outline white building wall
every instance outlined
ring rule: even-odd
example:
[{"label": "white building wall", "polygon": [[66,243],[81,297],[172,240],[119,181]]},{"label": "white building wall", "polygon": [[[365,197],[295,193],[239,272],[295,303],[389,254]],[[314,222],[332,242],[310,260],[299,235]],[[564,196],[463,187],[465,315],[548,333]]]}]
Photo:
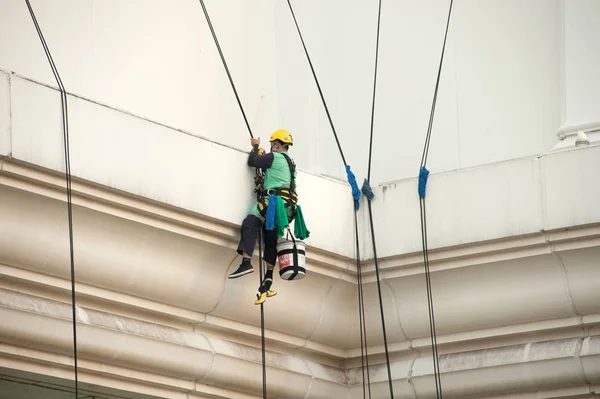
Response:
[{"label": "white building wall", "polygon": [[[556,141],[554,134],[560,126],[561,92],[560,68],[561,64],[560,28],[562,19],[561,1],[530,1],[526,2],[508,1],[456,1],[452,16],[437,105],[429,163],[431,172],[440,172],[541,153],[550,149]],[[449,4],[444,0],[385,2],[382,7],[380,58],[375,118],[373,180],[379,183],[416,176],[426,132]],[[310,1],[297,4],[296,12],[340,137],[347,159],[361,180],[366,176],[375,46],[377,3],[350,2],[341,8],[328,3]],[[324,110],[320,108],[320,101],[286,6],[279,6],[278,28],[287,49],[279,64],[281,115],[284,124],[302,135],[309,134],[312,145],[298,149],[303,164],[318,172],[344,178],[339,159],[329,160],[327,154],[338,156]],[[300,109],[292,101],[304,101]]]},{"label": "white building wall", "polygon": [[598,22],[600,11],[600,5],[597,1],[589,0],[572,1],[566,0],[562,2],[564,17],[562,29],[565,60],[562,73],[564,74],[563,83],[564,96],[562,128],[566,130],[573,127],[591,124],[598,126],[600,107],[600,78],[596,67],[600,61],[600,54],[595,48],[600,39],[600,28]]},{"label": "white building wall", "polygon": [[[83,2],[66,0],[59,3],[31,2],[66,87],[69,92],[199,136],[219,141],[224,144],[241,148],[247,148],[248,134],[199,4],[193,1],[135,1],[124,4],[118,1],[98,2]],[[273,63],[266,62],[274,52],[272,4],[265,2],[253,4],[243,1],[230,2],[225,8],[209,1],[207,5],[252,127],[264,135],[277,128],[277,102]],[[28,12],[22,1],[8,0],[2,3],[3,19],[1,34],[1,68],[53,86],[55,82]]]},{"label": "white building wall", "polygon": [[[459,1],[453,12],[437,107],[429,165],[433,173],[536,154],[549,150],[556,142],[555,132],[563,126],[597,122],[597,79],[588,48],[600,32],[592,22],[598,4],[592,1],[562,1]],[[235,148],[246,148],[247,132],[201,11],[195,2],[130,2],[125,6],[115,2],[96,3],[65,1],[61,7],[69,12],[54,14],[54,5],[32,2],[68,91]],[[295,156],[303,169],[345,180],[345,175],[325,114],[286,3],[232,1],[225,7],[207,4],[252,128],[264,138],[277,127],[288,127],[298,139]],[[426,131],[447,10],[447,1],[433,0],[418,2],[402,2],[383,5],[372,175],[376,183],[416,176]],[[294,6],[344,150],[359,180],[366,176],[374,59],[377,4],[353,1],[340,8],[335,3],[301,2]],[[2,68],[48,84],[55,84],[28,14],[19,0],[8,0],[4,4],[6,22],[2,27]],[[18,31],[19,40],[8,40]],[[584,85],[578,76],[589,77]]]}]

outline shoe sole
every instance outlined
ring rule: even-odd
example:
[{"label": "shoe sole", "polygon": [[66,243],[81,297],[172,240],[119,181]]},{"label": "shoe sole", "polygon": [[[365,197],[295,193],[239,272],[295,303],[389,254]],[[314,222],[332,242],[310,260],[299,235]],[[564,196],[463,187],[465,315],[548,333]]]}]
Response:
[{"label": "shoe sole", "polygon": [[234,279],[251,273],[255,270],[251,269],[248,269],[248,270],[236,274],[232,274],[227,277],[230,279]]}]

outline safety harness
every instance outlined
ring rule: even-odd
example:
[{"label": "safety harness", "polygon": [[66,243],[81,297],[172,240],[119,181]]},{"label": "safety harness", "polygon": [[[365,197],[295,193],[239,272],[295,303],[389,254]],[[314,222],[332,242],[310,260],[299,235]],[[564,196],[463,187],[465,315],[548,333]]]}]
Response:
[{"label": "safety harness", "polygon": [[291,176],[290,188],[277,187],[265,190],[263,189],[264,185],[264,173],[257,171],[257,175],[255,178],[255,182],[256,186],[255,191],[259,194],[258,205],[258,210],[263,217],[266,217],[266,215],[268,204],[268,197],[272,195],[276,195],[281,197],[284,200],[286,208],[291,208],[291,214],[288,218],[289,223],[295,218],[296,212],[296,206],[298,198],[295,189],[295,164],[291,158],[285,153],[281,153],[287,161]]}]

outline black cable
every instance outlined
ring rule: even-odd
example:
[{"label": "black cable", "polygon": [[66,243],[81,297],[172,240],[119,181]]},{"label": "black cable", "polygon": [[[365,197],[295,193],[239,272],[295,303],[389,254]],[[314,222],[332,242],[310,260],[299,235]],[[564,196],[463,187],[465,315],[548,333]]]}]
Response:
[{"label": "black cable", "polygon": [[75,283],[75,272],[74,253],[73,230],[72,195],[69,138],[68,115],[68,109],[67,94],[63,83],[50,51],[29,0],[24,0],[27,6],[33,22],[53,73],[61,95],[61,107],[63,134],[64,153],[65,165],[65,172],[67,203],[70,258],[71,299],[72,303],[73,354],[74,358],[75,394],[77,399],[79,397],[78,390],[78,368],[77,345],[76,306]]},{"label": "black cable", "polygon": [[[262,362],[262,369],[263,391],[263,399],[267,398],[266,366],[266,352],[265,335],[264,312],[264,302],[260,304],[261,328],[261,340]],[[259,266],[260,286],[264,288],[263,261],[262,238],[263,240],[262,227],[259,231],[258,239],[259,241]]]},{"label": "black cable", "polygon": [[317,77],[310,57],[307,49],[301,32],[292,6],[290,0],[287,0],[288,5],[290,10],[298,33],[303,47],[308,61],[315,81],[327,116],[335,138],[342,160],[345,166],[347,165],[336,131],[328,108]]},{"label": "black cable", "polygon": [[371,398],[370,373],[369,368],[366,329],[366,322],[364,306],[363,286],[362,279],[362,270],[360,258],[360,250],[358,230],[357,212],[354,212],[355,233],[356,245],[356,252],[357,274],[358,279],[357,283],[358,291],[359,326],[360,330],[361,348],[361,359],[363,383],[363,398],[366,398],[365,375],[365,362],[366,364],[366,380],[368,388],[369,398]]},{"label": "black cable", "polygon": [[420,167],[425,166],[427,162],[430,140],[432,129],[436,105],[440,79],[443,62],[445,51],[448,32],[451,15],[453,4],[453,0],[450,0],[448,15],[446,25],[444,39],[443,44],[437,75],[436,81],[430,114],[429,122],[422,157]]},{"label": "black cable", "polygon": [[[216,34],[209,15],[205,5],[204,0],[199,0],[216,46],[218,50],[220,57],[234,93],[247,128],[251,138],[254,138],[252,131],[231,75]],[[263,395],[263,399],[267,398],[266,365],[266,351],[265,334],[264,311],[264,302],[260,304],[261,330],[261,341],[262,363]],[[263,261],[262,238],[262,228],[258,233],[259,247],[259,287],[264,287]],[[259,200],[260,193],[257,192],[257,200]],[[259,172],[259,168],[257,168],[257,173]]]},{"label": "black cable", "polygon": [[426,282],[428,305],[432,351],[437,398],[442,399],[442,391],[440,371],[435,322],[433,299],[432,294],[430,268],[429,264],[426,222],[426,215],[425,200],[422,196],[420,199],[421,225],[423,252]]},{"label": "black cable", "polygon": [[[421,230],[423,250],[423,257],[426,281],[431,340],[432,346],[432,352],[434,367],[434,375],[436,387],[437,399],[443,399],[438,351],[434,309],[431,280],[430,267],[428,253],[427,230],[426,207],[425,193],[420,194],[420,204]],[[426,167],[435,112],[443,62],[453,4],[453,0],[450,0],[449,8],[443,43],[432,102],[427,132],[420,165],[420,174]]]},{"label": "black cable", "polygon": [[377,77],[378,67],[379,45],[380,32],[381,10],[382,1],[379,0],[377,27],[376,45],[375,60],[374,73],[373,90],[372,105],[371,114],[370,137],[369,151],[368,168],[367,180],[370,184],[371,170],[372,148],[373,139],[374,123],[375,105],[376,95]]},{"label": "black cable", "polygon": [[382,328],[387,368],[389,389],[390,393],[390,398],[394,399],[393,387],[389,354],[385,321],[381,288],[380,279],[378,260],[376,246],[376,241],[375,236],[373,218],[372,213],[371,200],[367,201],[369,214],[370,226],[371,233],[373,246],[375,267],[379,301],[381,321],[382,321]]},{"label": "black cable", "polygon": [[[377,255],[376,242],[372,212],[371,201],[368,199],[368,207],[370,228],[372,239],[374,260],[375,268],[381,319],[387,370],[390,398],[394,398],[392,378],[387,339],[387,334],[386,330],[380,279],[378,259]],[[372,104],[371,113],[370,136],[369,148],[368,169],[367,182],[370,183],[372,159],[372,151],[374,127],[374,121],[376,97],[377,76],[378,68],[379,45],[381,18],[381,0],[379,0],[376,41],[375,64],[374,71]]]},{"label": "black cable", "polygon": [[249,123],[242,105],[230,72],[219,43],[211,21],[209,15],[205,6],[204,0],[199,0],[214,40],[224,67],[235,95],[237,101],[242,114],[249,133],[252,138],[254,137]]},{"label": "black cable", "polygon": [[[312,62],[307,49],[292,6],[290,0],[287,0],[289,8],[307,58],[321,98],[323,104],[344,164],[347,165],[335,128],[314,69]],[[391,398],[393,398],[393,388],[391,376],[391,371],[387,341],[380,283],[373,227],[371,206],[369,202],[369,212],[371,224],[371,230],[373,238],[376,272],[383,332],[390,393]],[[369,178],[370,180],[371,161],[373,134],[375,98],[379,44],[379,38],[381,14],[381,0],[379,3],[377,30],[376,56],[373,96],[371,128],[369,155]],[[363,322],[364,324],[364,301],[362,301],[362,281],[361,272],[357,270],[360,282],[359,293],[359,306],[363,307],[358,313],[362,312]],[[364,329],[365,334],[364,338],[366,347],[366,325]],[[361,352],[363,339],[361,326]],[[356,266],[360,267],[360,260]],[[370,393],[370,382],[369,384],[369,395]]]}]

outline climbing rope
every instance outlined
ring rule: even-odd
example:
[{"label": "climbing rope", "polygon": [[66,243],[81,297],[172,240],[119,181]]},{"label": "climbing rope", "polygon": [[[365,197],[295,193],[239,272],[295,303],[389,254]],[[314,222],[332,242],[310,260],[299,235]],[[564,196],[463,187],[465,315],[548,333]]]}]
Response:
[{"label": "climbing rope", "polygon": [[[205,5],[204,0],[199,0],[209,27],[211,31],[214,42],[217,48],[225,70],[229,79],[230,84],[234,93],[247,128],[251,138],[254,138],[252,131],[231,75],[216,34],[214,29],[208,12]],[[266,362],[265,324],[264,303],[260,303],[261,330],[261,341],[262,365],[263,399],[267,398]],[[264,268],[263,251],[262,247],[263,241],[262,228],[261,228],[258,235],[259,249],[259,286],[263,288],[264,282]],[[257,192],[257,199],[258,201],[261,193]],[[260,173],[258,167],[256,173]]]},{"label": "climbing rope", "polygon": [[72,195],[70,160],[68,113],[67,93],[50,51],[29,0],[25,0],[27,6],[41,43],[53,73],[61,95],[61,106],[65,171],[68,223],[69,239],[70,261],[71,297],[72,311],[73,349],[74,365],[75,391],[75,398],[79,398],[78,383],[78,367],[77,344],[76,306],[75,283],[75,272],[74,253],[73,230]]},{"label": "climbing rope", "polygon": [[[346,162],[335,128],[323,94],[314,68],[300,29],[290,0],[287,0],[288,5],[309,64],[332,130],[343,162],[345,166],[349,182],[352,188],[353,197],[355,202],[355,226],[357,246],[357,266],[359,310],[359,319],[361,334],[361,360],[363,367],[363,397],[366,397],[366,392],[364,384],[364,364],[363,355],[367,360],[367,378],[369,390],[369,397],[371,396],[366,335],[366,321],[364,311],[364,300],[362,286],[362,270],[360,260],[358,240],[358,229],[356,212],[358,211],[358,203],[361,193],[357,186],[355,178],[349,166]],[[368,175],[369,177],[363,186],[363,190],[369,199],[368,207],[372,234],[379,300],[387,368],[390,393],[390,397],[393,398],[393,389],[385,323],[376,248],[371,205],[370,201],[373,197],[368,181],[370,179],[374,116],[375,102],[375,94],[377,75],[377,68],[379,44],[379,38],[381,14],[381,1],[379,1],[377,28],[377,34],[373,99],[371,114],[371,135],[370,139]]]},{"label": "climbing rope", "polygon": [[[368,387],[369,398],[371,398],[370,373],[369,367],[366,328],[366,323],[364,305],[362,273],[362,269],[360,259],[360,249],[358,233],[358,229],[357,212],[354,212],[356,255],[356,264],[357,270],[358,300],[360,336],[361,344],[361,358],[363,389],[363,398],[366,398],[366,387]],[[366,380],[365,378],[365,364],[366,366]],[[368,385],[365,386],[365,380]]]},{"label": "climbing rope", "polygon": [[377,79],[381,17],[381,0],[379,0],[378,10],[376,42],[375,61],[373,85],[373,90],[371,114],[370,132],[368,170],[367,178],[363,187],[363,192],[365,192],[368,199],[367,203],[372,241],[373,253],[376,276],[379,304],[386,361],[390,398],[394,398],[393,385],[392,380],[386,329],[380,278],[378,258],[371,202],[374,197],[370,188],[370,183],[372,159],[372,152],[374,125]]},{"label": "climbing rope", "polygon": [[310,57],[304,41],[303,36],[301,32],[290,0],[287,0],[288,5],[296,27],[298,33],[305,53],[313,75],[316,84],[321,98],[322,102],[336,141],[339,151],[341,157],[343,162],[346,167],[348,166],[340,143],[328,108],[317,77]]},{"label": "climbing rope", "polygon": [[243,117],[248,131],[252,139],[254,137],[243,107],[234,83],[226,61],[223,54],[221,47],[219,43],[214,29],[209,15],[205,5],[204,0],[199,0],[201,5],[215,43],[225,70],[239,107]]},{"label": "climbing rope", "polygon": [[447,18],[444,38],[437,75],[427,132],[420,165],[418,191],[420,199],[421,233],[422,238],[423,254],[426,282],[430,328],[432,352],[434,367],[434,374],[437,398],[442,399],[442,390],[436,332],[435,319],[431,284],[430,263],[429,265],[427,234],[426,206],[425,193],[429,172],[426,167],[427,160],[435,111],[441,74],[449,26],[453,4],[453,0],[450,0],[449,10]]},{"label": "climbing rope", "polygon": [[372,149],[373,140],[374,122],[376,95],[377,80],[378,64],[379,46],[381,18],[381,10],[382,2],[383,1],[379,0],[378,9],[377,29],[376,40],[375,62],[374,69],[373,89],[372,104],[371,112],[370,133],[369,155],[368,162],[368,169],[367,180],[370,184],[371,171]]},{"label": "climbing rope", "polygon": [[[263,399],[267,399],[267,391],[266,368],[266,354],[265,331],[264,322],[265,318],[264,311],[264,302],[260,304],[261,330],[261,344],[262,366],[262,373],[263,395]],[[262,287],[264,283],[263,269],[262,248],[263,241],[262,240],[262,229],[260,229],[258,234],[259,246],[259,276],[260,286]]]}]

